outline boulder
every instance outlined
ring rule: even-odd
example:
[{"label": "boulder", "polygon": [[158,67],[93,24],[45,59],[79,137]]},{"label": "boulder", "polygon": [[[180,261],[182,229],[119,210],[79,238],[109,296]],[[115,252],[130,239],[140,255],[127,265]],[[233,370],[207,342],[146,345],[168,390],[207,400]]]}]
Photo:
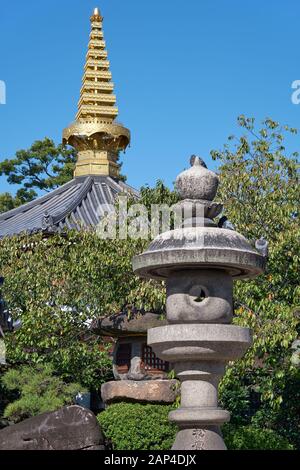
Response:
[{"label": "boulder", "polygon": [[0,450],[104,450],[104,438],[99,425],[95,416],[92,412],[84,408],[76,406],[66,406],[54,412],[44,413],[14,425],[8,427],[0,431]]},{"label": "boulder", "polygon": [[121,381],[114,381],[105,383],[101,388],[101,394],[103,402],[107,404],[120,401],[137,402],[162,403],[167,403],[169,404],[174,402],[179,392],[178,382],[175,380],[166,380],[144,381],[123,380]]}]

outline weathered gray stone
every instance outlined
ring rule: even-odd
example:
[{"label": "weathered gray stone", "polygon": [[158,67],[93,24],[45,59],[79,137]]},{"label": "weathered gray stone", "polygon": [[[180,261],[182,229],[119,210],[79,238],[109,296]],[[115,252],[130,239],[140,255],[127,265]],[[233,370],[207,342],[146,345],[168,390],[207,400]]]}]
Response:
[{"label": "weathered gray stone", "polygon": [[[169,417],[170,421],[174,422],[180,427],[196,427],[202,428],[208,425],[220,425],[230,420],[230,413],[227,411],[217,407],[209,407],[208,405],[200,407],[193,407],[191,402],[186,408],[182,407],[169,413]],[[201,393],[201,388],[197,389],[197,393]],[[199,380],[197,385],[201,385]]]},{"label": "weathered gray stone", "polygon": [[0,450],[100,450],[104,450],[104,438],[99,425],[95,416],[92,412],[84,408],[75,405],[73,406],[67,406],[57,411],[49,413],[44,413],[35,417],[26,420],[18,424],[10,426],[0,431]]},{"label": "weathered gray stone", "polygon": [[[219,215],[223,210],[223,204],[216,202],[204,200],[185,199],[178,202],[172,207],[174,211],[175,210],[190,211],[193,218],[200,215],[205,218],[213,219]],[[202,227],[206,225],[202,223]]]},{"label": "weathered gray stone", "polygon": [[[147,337],[146,333],[142,335],[120,337],[115,345],[113,356],[113,372],[115,380],[133,380],[137,381],[144,380],[157,380],[166,379],[168,372],[164,370],[153,372],[147,368],[143,362],[143,353],[144,347],[147,341]],[[117,361],[119,348],[126,344],[130,344],[131,350],[131,355],[128,364],[128,370],[120,370]]]},{"label": "weathered gray stone", "polygon": [[188,270],[175,273],[168,278],[167,283],[167,318],[170,323],[230,323],[232,318],[232,285],[233,287],[232,277],[225,271],[216,271],[208,270]]},{"label": "weathered gray stone", "polygon": [[142,402],[157,403],[173,403],[175,400],[179,392],[178,383],[176,380],[168,380],[140,381],[124,380],[122,381],[118,381],[108,382],[102,385],[101,392],[102,400],[107,404],[120,401]]},{"label": "weathered gray stone", "polygon": [[148,331],[148,343],[159,357],[164,360],[172,363],[184,361],[200,361],[204,360],[215,361],[221,360],[226,362],[241,358],[252,343],[251,333],[249,329],[233,325],[217,324],[175,324],[152,329]]},{"label": "weathered gray stone", "polygon": [[128,379],[131,380],[139,381],[144,379],[145,377],[145,373],[142,373],[141,368],[141,358],[136,356],[131,359],[131,365],[129,373],[127,375]]},{"label": "weathered gray stone", "polygon": [[104,336],[117,336],[117,337],[133,335],[146,335],[148,329],[154,327],[161,326],[167,323],[166,319],[162,319],[161,315],[149,312],[143,314],[139,313],[133,314],[129,316],[124,313],[122,313],[99,319],[93,326],[92,328],[95,333]]},{"label": "weathered gray stone", "polygon": [[250,278],[255,277],[263,272],[265,265],[265,258],[256,251],[246,239],[240,234],[231,230],[211,227],[190,227],[188,228],[178,229],[161,234],[150,244],[148,249],[144,253],[133,258],[133,269],[136,274],[144,278],[165,279],[169,277],[173,272],[182,269],[210,269],[215,268],[227,271],[233,278],[237,279]]},{"label": "weathered gray stone", "polygon": [[219,182],[218,176],[213,172],[207,169],[202,163],[200,159],[196,157],[192,166],[192,167],[178,175],[175,185],[177,190],[183,199],[200,199],[212,201],[216,194],[218,188]]},{"label": "weathered gray stone", "polygon": [[180,430],[177,435],[172,450],[192,450],[196,451],[205,450],[227,450],[221,434],[220,428],[216,426],[207,426],[200,429],[188,429]]}]

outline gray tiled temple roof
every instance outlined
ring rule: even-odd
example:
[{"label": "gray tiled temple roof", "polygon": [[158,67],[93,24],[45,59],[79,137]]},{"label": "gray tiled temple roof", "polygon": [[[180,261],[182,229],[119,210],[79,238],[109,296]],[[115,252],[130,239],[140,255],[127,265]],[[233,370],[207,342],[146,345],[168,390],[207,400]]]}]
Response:
[{"label": "gray tiled temple roof", "polygon": [[18,234],[22,232],[32,233],[39,231],[51,232],[62,231],[68,229],[75,229],[79,230],[84,227],[92,227],[96,225],[104,214],[110,211],[110,206],[115,204],[115,199],[118,194],[126,192],[138,197],[138,192],[123,182],[115,180],[109,176],[87,176],[74,179],[49,193],[35,200],[10,211],[0,214],[0,237]]}]

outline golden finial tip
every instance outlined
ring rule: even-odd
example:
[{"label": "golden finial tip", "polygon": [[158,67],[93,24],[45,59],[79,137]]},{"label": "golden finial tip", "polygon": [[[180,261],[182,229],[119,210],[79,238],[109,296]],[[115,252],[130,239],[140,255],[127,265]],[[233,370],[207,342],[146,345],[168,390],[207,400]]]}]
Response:
[{"label": "golden finial tip", "polygon": [[98,20],[102,21],[104,19],[101,16],[101,14],[99,8],[94,8],[93,15],[92,13],[91,19],[92,23],[94,21],[100,21]]}]

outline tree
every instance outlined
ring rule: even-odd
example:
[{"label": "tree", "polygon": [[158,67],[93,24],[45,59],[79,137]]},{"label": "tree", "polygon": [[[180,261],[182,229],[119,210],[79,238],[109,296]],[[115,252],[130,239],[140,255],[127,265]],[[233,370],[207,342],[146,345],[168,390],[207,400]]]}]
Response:
[{"label": "tree", "polygon": [[17,203],[15,199],[10,193],[6,192],[1,194],[0,195],[0,213],[8,211],[16,207],[17,207]]},{"label": "tree", "polygon": [[[131,262],[134,255],[140,253],[146,248],[148,240],[122,240],[100,239],[94,231],[69,231],[62,235],[57,234],[47,238],[41,234],[2,238],[0,242],[0,257],[1,273],[5,280],[3,294],[13,317],[22,321],[22,328],[15,332],[6,334],[7,360],[10,364],[28,363],[32,364],[50,362],[54,368],[65,380],[78,382],[87,387],[96,389],[111,377],[111,365],[108,355],[108,345],[104,345],[100,338],[94,335],[90,328],[90,323],[98,318],[123,311],[129,314],[137,310],[163,313],[165,303],[165,291],[160,283],[153,281],[144,281],[133,275]],[[150,204],[151,194],[154,201],[175,197],[160,181],[155,189],[144,188],[142,192],[145,196],[145,203]]]},{"label": "tree", "polygon": [[59,377],[55,376],[55,372],[52,365],[48,364],[40,364],[33,367],[27,366],[23,366],[17,369],[11,369],[6,372],[1,379],[2,385],[4,385],[5,389],[11,392],[18,391],[18,398],[7,405],[4,412],[4,417],[15,423],[42,413],[47,412],[55,411],[65,405],[75,404],[75,397],[80,392],[84,392],[80,384],[72,383],[64,383]]},{"label": "tree", "polygon": [[[292,343],[298,336],[300,327],[298,310],[300,289],[298,276],[299,270],[299,179],[298,152],[288,155],[285,142],[288,136],[296,135],[296,130],[280,124],[267,118],[260,129],[256,128],[254,119],[240,116],[238,121],[243,133],[238,138],[230,137],[229,142],[222,151],[212,151],[212,157],[220,162],[219,170],[221,183],[219,194],[219,199],[224,201],[226,214],[235,225],[237,230],[250,239],[254,240],[263,236],[269,241],[269,258],[265,274],[250,282],[235,282],[235,323],[252,328],[254,335],[253,347],[248,351],[245,357],[229,368],[221,386],[223,401],[233,412],[233,419],[279,430],[300,448],[299,431],[299,405],[291,397],[297,395],[300,383],[300,370],[292,361]],[[285,420],[291,424],[282,429],[282,424]]]},{"label": "tree", "polygon": [[0,194],[0,213],[8,211],[13,209],[23,204],[32,200],[36,197],[36,193],[32,190],[28,191],[23,188],[19,190],[18,190],[16,195],[15,197],[13,196],[9,193],[8,192]]},{"label": "tree", "polygon": [[29,149],[17,151],[14,158],[6,159],[0,163],[0,176],[4,175],[7,176],[7,181],[11,184],[22,185],[21,191],[18,191],[16,199],[10,198],[6,195],[2,195],[2,205],[7,200],[8,207],[14,206],[15,207],[23,203],[33,199],[38,196],[36,190],[48,192],[65,183],[73,178],[73,173],[77,155],[75,149],[65,148],[61,145],[56,146],[52,139],[47,138],[34,142]]}]

